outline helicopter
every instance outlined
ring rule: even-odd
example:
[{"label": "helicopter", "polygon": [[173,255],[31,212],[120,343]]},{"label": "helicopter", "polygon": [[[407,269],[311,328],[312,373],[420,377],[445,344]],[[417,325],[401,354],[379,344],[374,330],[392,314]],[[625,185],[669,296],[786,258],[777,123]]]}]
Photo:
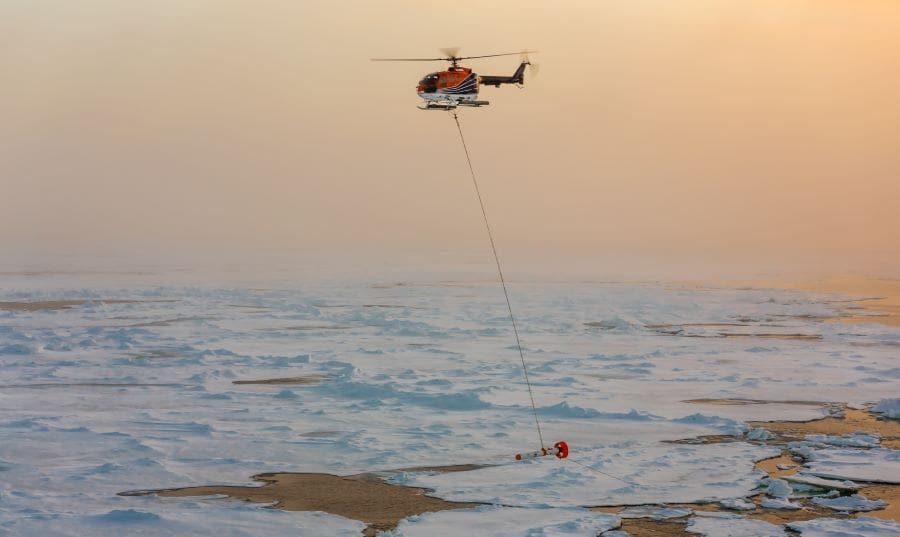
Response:
[{"label": "helicopter", "polygon": [[[526,55],[538,51],[530,51],[462,57],[457,56],[458,48],[440,49],[446,56],[435,58],[372,58],[371,61],[448,61],[451,65],[447,70],[429,73],[421,79],[416,88],[418,94],[425,102],[417,108],[424,110],[455,110],[458,106],[477,107],[489,105],[489,101],[477,99],[480,85],[499,87],[503,84],[514,84],[520,87],[524,85],[524,72],[527,67],[535,68]],[[479,75],[470,68],[459,65],[459,61],[513,55],[522,55],[521,63],[511,76],[495,75]]]}]

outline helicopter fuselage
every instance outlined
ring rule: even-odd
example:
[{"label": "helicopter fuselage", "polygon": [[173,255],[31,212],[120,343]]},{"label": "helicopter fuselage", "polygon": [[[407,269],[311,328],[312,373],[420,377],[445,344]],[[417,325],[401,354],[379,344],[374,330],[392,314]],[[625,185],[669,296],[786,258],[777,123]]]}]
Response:
[{"label": "helicopter fuselage", "polygon": [[489,101],[478,101],[478,94],[480,85],[490,85],[498,87],[502,84],[524,84],[524,68],[529,65],[529,61],[523,61],[512,76],[479,76],[469,68],[455,65],[444,71],[430,73],[421,80],[417,86],[417,93],[425,102],[423,109],[452,109],[460,105],[474,107],[488,105]]},{"label": "helicopter fuselage", "polygon": [[451,67],[447,70],[428,74],[417,84],[417,94],[426,101],[426,105],[437,103],[442,103],[453,106],[467,102],[477,101],[479,86],[479,76],[470,69],[465,67]]}]

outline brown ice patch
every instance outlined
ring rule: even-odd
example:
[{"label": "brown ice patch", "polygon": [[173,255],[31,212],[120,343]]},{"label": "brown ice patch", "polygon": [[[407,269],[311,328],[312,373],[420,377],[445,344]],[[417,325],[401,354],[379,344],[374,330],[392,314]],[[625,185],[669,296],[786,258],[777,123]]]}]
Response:
[{"label": "brown ice patch", "polygon": [[634,375],[611,373],[607,374],[599,373],[587,373],[583,375],[586,376],[601,380],[625,380],[637,378],[638,377]]},{"label": "brown ice patch", "polygon": [[157,359],[178,358],[185,355],[181,352],[163,349],[154,349],[140,352],[129,353],[129,356],[138,359]]},{"label": "brown ice patch", "polygon": [[880,297],[876,298],[864,298],[856,302],[860,308],[848,308],[851,309],[861,309],[870,312],[862,315],[850,315],[834,319],[832,322],[839,322],[845,324],[862,324],[875,323],[882,324],[894,327],[900,327],[900,304],[896,297]]},{"label": "brown ice patch", "polygon": [[663,520],[659,521],[650,519],[638,518],[640,519],[622,519],[620,530],[627,532],[631,537],[697,537],[696,533],[688,533],[686,530],[687,519]]},{"label": "brown ice patch", "polygon": [[822,336],[818,334],[790,333],[734,333],[720,332],[716,337],[729,338],[751,338],[770,339],[793,340],[821,340]]},{"label": "brown ice patch", "polygon": [[128,325],[127,326],[131,328],[144,327],[161,327],[170,326],[177,323],[199,321],[216,320],[218,317],[204,316],[192,316],[188,317],[181,317],[142,322]]},{"label": "brown ice patch", "polygon": [[[794,340],[821,340],[822,336],[818,334],[777,332],[773,331],[759,332],[748,332],[726,331],[730,327],[771,328],[783,328],[777,324],[751,324],[726,322],[710,323],[659,324],[645,325],[645,328],[652,330],[662,335],[695,338],[748,338]],[[727,329],[719,330],[714,333],[697,333],[685,332],[685,328],[700,328]],[[600,322],[583,323],[588,327],[612,328]]]},{"label": "brown ice patch", "polygon": [[781,440],[788,441],[801,440],[810,434],[843,435],[861,431],[880,434],[881,438],[881,446],[893,449],[900,449],[900,421],[881,418],[871,412],[846,408],[844,412],[844,417],[840,418],[831,416],[814,420],[801,422],[783,421],[749,422],[751,427],[762,427],[778,435]]},{"label": "brown ice patch", "polygon": [[61,310],[81,306],[87,303],[114,304],[132,303],[141,302],[135,300],[113,299],[87,299],[83,300],[59,300],[37,301],[24,301],[20,302],[12,301],[0,302],[0,310],[29,312],[45,310]]},{"label": "brown ice patch", "polygon": [[885,509],[863,513],[866,516],[871,516],[900,522],[900,486],[884,484],[874,484],[860,489],[859,493],[869,499],[880,499],[889,503]]},{"label": "brown ice patch", "polygon": [[341,433],[338,431],[308,431],[310,432],[301,433],[298,435],[302,437],[313,438],[328,438],[336,436]]},{"label": "brown ice patch", "polygon": [[[796,474],[800,469],[803,461],[795,460],[787,450],[778,456],[758,461],[755,466],[756,468],[766,472],[770,477],[779,478]],[[779,465],[784,466],[790,466],[790,468],[782,470],[778,468]]]},{"label": "brown ice patch", "polygon": [[830,405],[835,403],[819,401],[791,400],[766,400],[735,398],[700,398],[681,401],[694,404],[729,405],[734,405],[738,406],[747,405],[780,404],[794,405],[825,406]]},{"label": "brown ice patch", "polygon": [[331,330],[342,330],[351,329],[351,326],[337,325],[292,325],[290,326],[260,329],[266,331],[308,331]]},{"label": "brown ice patch", "polygon": [[362,535],[374,537],[378,531],[387,531],[395,529],[401,519],[429,512],[476,507],[478,503],[451,502],[426,495],[427,489],[390,484],[366,474],[355,476],[339,476],[327,474],[301,473],[266,473],[254,476],[254,480],[266,483],[260,487],[228,486],[205,486],[163,490],[126,492],[120,495],[142,495],[155,494],[165,497],[183,497],[221,495],[248,502],[271,504],[278,508],[290,511],[319,511],[361,521],[367,525]]},{"label": "brown ice patch", "polygon": [[260,379],[248,379],[231,381],[236,385],[248,385],[252,384],[263,385],[308,385],[320,383],[328,379],[328,375],[319,375],[314,374],[305,376],[287,377]]}]

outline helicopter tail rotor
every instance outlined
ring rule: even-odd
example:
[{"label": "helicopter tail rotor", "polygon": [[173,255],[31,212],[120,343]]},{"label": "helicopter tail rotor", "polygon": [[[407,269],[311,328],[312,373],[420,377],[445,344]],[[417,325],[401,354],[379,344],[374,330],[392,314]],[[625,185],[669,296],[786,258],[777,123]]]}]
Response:
[{"label": "helicopter tail rotor", "polygon": [[540,64],[534,62],[530,59],[528,55],[528,51],[523,51],[520,56],[520,61],[526,64],[528,73],[530,78],[537,78],[540,71]]}]

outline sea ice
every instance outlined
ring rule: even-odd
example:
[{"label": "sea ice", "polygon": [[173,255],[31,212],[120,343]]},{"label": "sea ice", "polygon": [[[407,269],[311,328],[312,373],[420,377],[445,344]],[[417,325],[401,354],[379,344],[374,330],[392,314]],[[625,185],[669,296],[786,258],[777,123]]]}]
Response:
[{"label": "sea ice", "polygon": [[900,484],[900,451],[884,448],[862,449],[842,449],[823,449],[814,451],[812,459],[803,467],[805,473],[827,478],[843,480]]},{"label": "sea ice", "polygon": [[818,489],[844,491],[854,491],[859,489],[861,486],[853,482],[845,480],[841,481],[828,479],[814,476],[810,476],[799,473],[789,476],[785,476],[782,478],[792,484],[792,488],[798,489],[800,485],[804,485]]},{"label": "sea ice", "polygon": [[886,507],[888,503],[882,500],[870,500],[860,495],[852,495],[850,496],[842,496],[831,498],[816,497],[811,500],[814,504],[832,509],[837,511],[854,512],[878,510]]},{"label": "sea ice", "polygon": [[741,511],[742,510],[752,510],[756,509],[756,505],[752,502],[747,500],[744,498],[734,498],[730,499],[722,500],[720,504],[723,508]]},{"label": "sea ice", "polygon": [[775,525],[764,521],[749,519],[742,516],[728,513],[698,513],[689,520],[686,530],[689,533],[695,533],[707,537],[782,537],[786,535],[782,526]]},{"label": "sea ice", "polygon": [[786,527],[798,532],[804,537],[895,537],[900,534],[900,524],[893,521],[861,516],[857,518],[844,518],[840,519],[828,518],[820,518],[807,521],[789,523]]},{"label": "sea ice", "polygon": [[782,479],[774,478],[765,478],[760,481],[760,485],[767,487],[766,488],[766,492],[769,496],[781,498],[789,497],[794,492],[788,482]]},{"label": "sea ice", "polygon": [[[741,443],[723,443],[708,445],[635,444],[615,449],[597,450],[569,455],[574,461],[549,459],[487,467],[476,472],[426,473],[410,476],[407,484],[434,490],[436,496],[453,501],[478,501],[511,505],[640,505],[679,502],[716,501],[750,493],[759,480],[753,462],[778,453],[776,449]],[[614,467],[619,474],[611,474]]]},{"label": "sea ice", "polygon": [[637,518],[650,518],[656,520],[662,520],[674,518],[681,518],[691,515],[693,511],[687,508],[667,507],[647,505],[635,506],[628,507],[618,513],[619,517],[624,519]]},{"label": "sea ice", "polygon": [[461,528],[472,528],[479,536],[490,537],[557,537],[571,536],[594,537],[602,533],[619,527],[621,523],[619,518],[614,515],[589,511],[584,509],[569,509],[539,508],[529,509],[494,506],[483,506],[473,509],[444,511],[413,516],[402,520],[396,530],[385,535],[395,537],[448,537],[460,535]]},{"label": "sea ice", "polygon": [[900,419],[900,398],[893,398],[891,399],[884,399],[877,403],[872,409],[873,412],[879,413],[890,419]]},{"label": "sea ice", "polygon": [[791,501],[785,497],[764,497],[760,503],[761,507],[770,509],[791,510],[797,510],[802,509],[802,505]]},{"label": "sea ice", "polygon": [[766,429],[761,427],[751,429],[751,430],[745,434],[748,440],[762,441],[766,441],[771,439],[775,437],[775,435]]},{"label": "sea ice", "polygon": [[815,434],[806,436],[804,440],[817,446],[856,447],[868,448],[879,447],[881,439],[879,434],[873,433],[857,432],[855,433],[840,436],[824,435]]},{"label": "sea ice", "polygon": [[[823,397],[856,405],[897,396],[896,329],[874,325],[847,327],[820,322],[839,310],[820,296],[803,292],[721,288],[697,289],[654,283],[523,283],[510,286],[545,441],[568,440],[572,461],[511,462],[514,453],[538,448],[531,405],[500,292],[490,280],[466,282],[293,281],[293,274],[215,283],[204,274],[183,272],[159,274],[151,270],[144,275],[0,273],[0,300],[90,300],[64,310],[0,311],[0,531],[13,537],[49,534],[107,535],[138,527],[154,534],[248,535],[359,535],[361,523],[314,513],[286,513],[227,501],[121,497],[121,491],[209,484],[259,485],[250,476],[263,472],[325,472],[343,475],[452,464],[500,464],[475,471],[440,475],[411,471],[398,481],[435,488],[440,496],[463,500],[498,499],[545,517],[558,510],[535,507],[728,500],[749,495],[758,481],[754,461],[779,453],[775,448],[744,443],[679,444],[666,441],[725,434],[741,439],[750,420],[817,418],[827,414],[827,404],[791,404]],[[812,470],[859,479],[900,474],[888,449],[851,450],[808,443]],[[593,515],[575,510],[547,525],[537,522],[521,526],[548,534],[576,521],[592,528]],[[482,527],[493,511],[443,514],[461,534]],[[713,404],[702,400],[752,401],[752,404]],[[106,297],[136,300],[128,303],[101,302]],[[262,378],[273,384],[234,384]],[[650,327],[678,325],[668,333]],[[584,324],[605,320],[606,329]],[[292,385],[296,377],[316,380]]]},{"label": "sea ice", "polygon": [[90,513],[62,513],[50,516],[24,512],[15,520],[4,520],[0,528],[0,533],[12,537],[27,536],[80,537],[86,535],[101,537],[118,537],[124,535],[150,535],[162,537],[179,537],[185,535],[194,535],[230,537],[299,535],[311,537],[359,537],[366,524],[319,512],[291,512],[275,510],[253,505],[245,505],[215,500],[182,499],[177,502],[150,501],[127,502],[131,507],[124,506],[104,512]]}]

